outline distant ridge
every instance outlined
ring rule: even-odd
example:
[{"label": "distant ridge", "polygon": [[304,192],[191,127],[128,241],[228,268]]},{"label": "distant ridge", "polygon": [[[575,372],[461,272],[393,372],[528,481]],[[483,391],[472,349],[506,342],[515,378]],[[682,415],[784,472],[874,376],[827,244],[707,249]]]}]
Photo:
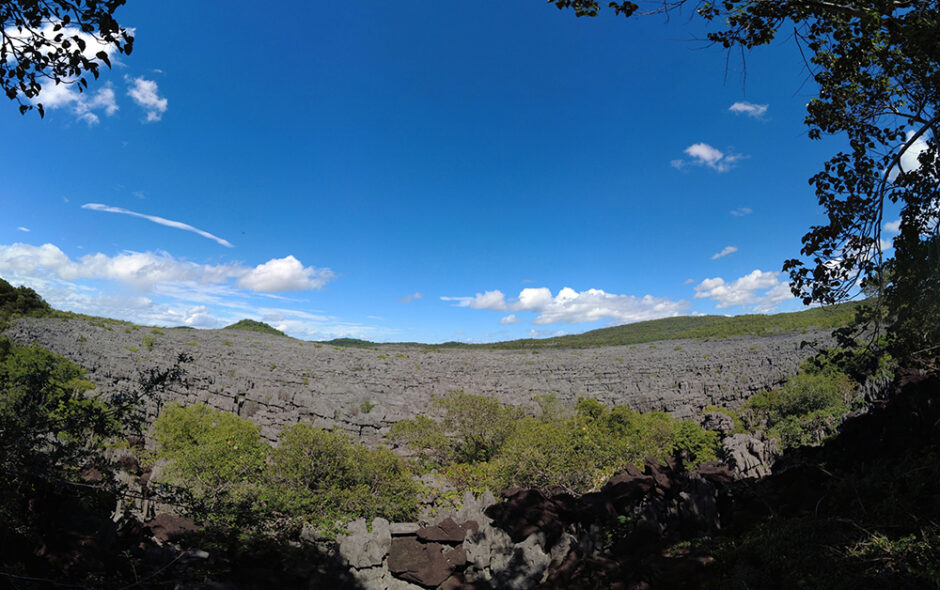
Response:
[{"label": "distant ridge", "polygon": [[249,319],[243,319],[235,323],[225,327],[224,329],[240,330],[264,333],[285,337],[288,337],[284,332],[280,331],[265,323]]},{"label": "distant ridge", "polygon": [[[422,345],[415,343],[394,343],[398,345],[414,345],[435,348],[523,349],[588,348],[629,345],[681,339],[720,339],[739,336],[766,336],[819,329],[832,329],[847,325],[854,317],[856,308],[863,302],[849,302],[797,312],[781,313],[772,315],[756,314],[733,316],[687,316],[659,319],[594,330],[579,334],[539,339],[523,339],[483,344],[472,344],[453,342],[431,345]],[[385,344],[345,338],[325,342],[334,346],[357,347],[376,347]]]},{"label": "distant ridge", "polygon": [[731,316],[686,316],[660,319],[595,330],[579,334],[540,339],[525,339],[482,345],[491,348],[504,349],[555,348],[582,348],[650,343],[663,340],[686,339],[719,339],[740,336],[769,336],[775,334],[797,332],[812,329],[832,329],[847,325],[854,317],[856,308],[863,302],[848,302],[803,311],[768,315],[754,314]]}]

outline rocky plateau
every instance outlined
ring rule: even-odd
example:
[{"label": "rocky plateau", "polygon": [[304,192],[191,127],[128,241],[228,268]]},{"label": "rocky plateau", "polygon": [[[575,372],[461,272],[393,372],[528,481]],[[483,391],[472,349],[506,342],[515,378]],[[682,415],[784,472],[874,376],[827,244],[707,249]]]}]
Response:
[{"label": "rocky plateau", "polygon": [[763,337],[737,337],[710,341],[682,340],[600,348],[545,350],[500,350],[426,347],[411,345],[379,345],[367,348],[340,347],[247,331],[144,327],[97,319],[20,318],[12,322],[5,333],[19,344],[38,344],[81,364],[103,395],[136,389],[141,371],[170,367],[181,352],[191,356],[184,385],[175,386],[160,400],[151,400],[148,409],[154,415],[161,404],[170,402],[203,403],[249,418],[260,426],[265,437],[273,441],[284,426],[305,420],[327,429],[343,429],[369,443],[378,442],[391,423],[429,412],[430,399],[456,390],[495,397],[506,403],[535,408],[534,397],[554,393],[564,402],[575,402],[580,396],[593,397],[607,404],[625,404],[639,411],[661,410],[680,418],[699,418],[707,405],[737,408],[752,394],[775,386],[795,373],[800,363],[814,353],[814,347],[800,345],[811,340],[827,345],[831,338],[824,332],[782,334]]}]

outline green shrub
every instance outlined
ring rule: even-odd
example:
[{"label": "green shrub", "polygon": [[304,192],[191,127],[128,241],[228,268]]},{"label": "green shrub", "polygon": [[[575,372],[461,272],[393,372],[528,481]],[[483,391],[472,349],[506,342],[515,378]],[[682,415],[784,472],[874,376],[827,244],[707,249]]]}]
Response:
[{"label": "green shrub", "polygon": [[454,441],[452,452],[454,462],[465,462],[469,463],[488,460],[494,456],[511,433],[515,422],[523,413],[517,408],[504,406],[496,398],[467,394],[456,390],[446,396],[434,398],[431,406],[444,412],[444,417],[441,423],[445,431]]},{"label": "green shrub", "polygon": [[765,430],[769,437],[778,439],[783,449],[814,444],[835,432],[841,417],[848,409],[848,405],[855,394],[857,386],[847,375],[831,368],[816,367],[800,373],[788,380],[780,389],[760,393],[753,396],[746,402],[740,413],[744,423],[750,431]]},{"label": "green shrub", "polygon": [[[310,522],[325,532],[334,533],[348,520],[360,517],[370,519],[381,516],[392,520],[409,520],[417,514],[418,485],[402,459],[386,448],[370,449],[341,433],[328,432],[301,422],[283,432],[277,447],[272,449],[261,437],[257,426],[245,419],[201,405],[183,406],[174,403],[164,409],[154,424],[154,438],[157,444],[157,457],[169,460],[167,474],[169,481],[195,517],[217,528],[228,528],[244,539],[269,531],[276,521]],[[280,529],[290,528],[281,522]]]},{"label": "green shrub", "polygon": [[196,517],[212,524],[249,526],[258,518],[253,513],[269,447],[262,438],[256,425],[231,413],[213,409],[201,404],[186,406],[174,403],[165,407],[153,425],[153,433],[157,448],[157,457],[169,460],[167,471],[169,482],[185,490],[190,497],[190,507]]},{"label": "green shrub", "polygon": [[271,452],[271,460],[267,472],[265,498],[273,509],[309,521],[323,531],[335,531],[337,526],[353,518],[362,517],[369,521],[380,516],[392,520],[411,520],[417,513],[418,487],[402,459],[384,447],[372,449],[355,442],[346,434],[325,431],[306,423],[299,423],[282,433],[278,447]]},{"label": "green shrub", "polygon": [[424,462],[438,466],[450,462],[453,456],[454,443],[452,439],[446,435],[440,423],[425,416],[420,415],[413,419],[401,421],[393,424],[389,430],[388,436],[392,441],[406,446],[415,451]]},{"label": "green shrub", "polygon": [[[622,406],[608,408],[595,399],[581,398],[573,410],[564,408],[554,394],[535,398],[541,410],[538,416],[522,416],[517,409],[503,407],[494,399],[455,393],[444,399],[447,412],[440,422],[424,417],[398,423],[391,428],[390,435],[419,453],[426,463],[439,466],[443,474],[458,488],[478,492],[484,489],[499,490],[512,485],[546,488],[562,488],[579,494],[597,488],[613,474],[629,465],[641,465],[647,458],[662,459],[679,454],[689,468],[715,458],[718,444],[717,436],[690,422],[681,423],[661,411],[642,414]],[[487,437],[472,438],[474,428],[488,431]],[[474,441],[486,439],[486,445]]]},{"label": "green shrub", "polygon": [[25,286],[14,287],[0,277],[0,317],[8,315],[17,316],[21,315],[39,317],[49,315],[52,311],[51,307],[32,289]]}]

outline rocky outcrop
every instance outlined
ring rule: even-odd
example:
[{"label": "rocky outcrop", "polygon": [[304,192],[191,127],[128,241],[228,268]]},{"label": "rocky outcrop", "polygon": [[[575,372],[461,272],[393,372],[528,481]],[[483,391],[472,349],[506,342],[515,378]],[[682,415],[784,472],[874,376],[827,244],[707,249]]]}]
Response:
[{"label": "rocky outcrop", "polygon": [[748,434],[735,434],[722,439],[722,451],[726,463],[738,478],[760,478],[770,474],[773,464],[780,452],[774,440],[762,440]]},{"label": "rocky outcrop", "polygon": [[[720,530],[722,515],[731,501],[726,492],[734,477],[724,466],[705,465],[690,473],[670,464],[647,463],[643,471],[632,467],[615,475],[600,491],[579,496],[546,493],[535,489],[515,489],[504,492],[501,503],[489,492],[478,498],[467,492],[459,509],[442,514],[422,527],[415,523],[390,524],[382,519],[375,519],[369,528],[362,519],[348,525],[349,534],[338,539],[338,553],[351,569],[354,578],[367,590],[387,588],[433,588],[446,589],[501,588],[519,590],[534,588],[571,588],[575,582],[569,576],[574,570],[590,577],[594,575],[583,568],[614,567],[622,577],[623,555],[637,563],[654,555],[671,542],[711,535]],[[606,588],[603,583],[586,587]]]},{"label": "rocky outcrop", "polygon": [[15,342],[39,344],[88,368],[88,376],[104,394],[136,390],[140,370],[171,365],[179,353],[190,354],[187,385],[171,391],[163,401],[207,404],[256,421],[266,437],[274,441],[282,427],[304,419],[325,428],[345,430],[367,441],[377,442],[391,423],[426,412],[430,398],[456,390],[494,396],[507,403],[535,407],[533,397],[551,392],[567,403],[581,396],[594,397],[607,404],[624,404],[641,411],[662,410],[681,418],[697,417],[707,404],[736,408],[751,394],[780,384],[813,350],[799,346],[805,340],[827,340],[820,334],[787,334],[756,338],[745,337],[708,341],[687,340],[581,350],[506,351],[473,349],[435,349],[416,346],[384,346],[373,348],[343,348],[257,333],[226,330],[154,329],[101,320],[23,318],[14,321],[6,332]]}]

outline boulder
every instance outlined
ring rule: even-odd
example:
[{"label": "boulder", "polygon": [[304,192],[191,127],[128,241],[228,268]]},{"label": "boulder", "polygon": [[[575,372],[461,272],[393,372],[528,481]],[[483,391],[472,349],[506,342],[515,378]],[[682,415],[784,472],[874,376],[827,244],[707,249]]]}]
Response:
[{"label": "boulder", "polygon": [[417,539],[412,537],[394,538],[391,544],[388,560],[388,569],[396,577],[429,588],[437,587],[452,575],[454,571],[465,566],[467,559],[467,553],[462,546],[445,551],[443,546],[438,543],[422,543]]},{"label": "boulder", "polygon": [[347,526],[349,534],[341,536],[338,541],[340,555],[353,567],[359,569],[381,565],[389,552],[392,539],[389,522],[383,518],[377,518],[373,520],[371,533],[367,527],[364,519],[360,519],[350,522]]},{"label": "boulder", "polygon": [[722,440],[722,444],[726,462],[737,478],[759,478],[770,474],[772,465],[777,453],[776,447],[772,443],[766,442],[746,434],[736,434]]},{"label": "boulder", "polygon": [[173,542],[179,539],[188,533],[197,531],[201,528],[191,519],[166,513],[161,513],[152,520],[144,524],[150,529],[152,535],[161,542]]},{"label": "boulder", "polygon": [[466,537],[468,530],[478,530],[479,528],[477,521],[471,521],[461,524],[457,524],[452,518],[448,517],[436,525],[422,528],[416,531],[417,536],[421,541],[455,544],[463,542]]},{"label": "boulder", "polygon": [[726,414],[721,412],[708,412],[701,419],[700,424],[704,429],[718,432],[722,438],[726,436],[734,430],[734,420]]}]

